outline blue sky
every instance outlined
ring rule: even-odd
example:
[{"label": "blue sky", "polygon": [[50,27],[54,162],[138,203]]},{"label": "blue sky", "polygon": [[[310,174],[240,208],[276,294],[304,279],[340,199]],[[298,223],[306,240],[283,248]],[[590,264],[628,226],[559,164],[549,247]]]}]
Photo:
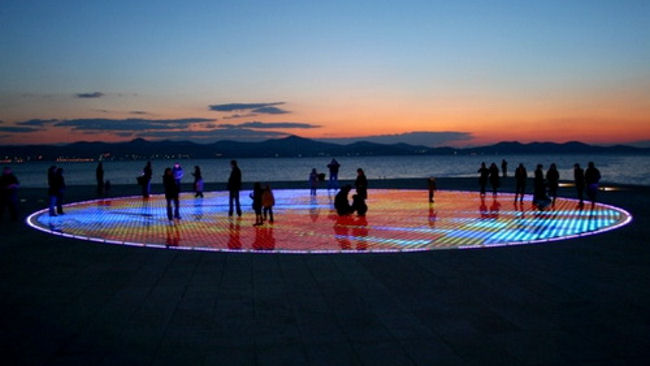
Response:
[{"label": "blue sky", "polygon": [[[620,119],[644,139],[650,137],[642,127],[650,110],[643,98],[650,95],[650,1],[551,1],[535,2],[509,1],[332,1],[326,2],[276,1],[3,1],[0,7],[0,50],[3,56],[0,65],[0,118],[6,125],[31,119],[126,118],[131,111],[143,111],[155,118],[213,118],[220,120],[227,116],[210,111],[209,106],[230,103],[285,103],[290,116],[269,116],[264,122],[296,122],[322,126],[321,131],[307,130],[308,137],[335,137],[406,133],[414,131],[452,131],[469,133],[479,141],[494,139],[480,126],[493,123],[506,129],[518,120],[532,126],[542,121],[579,121],[594,125]],[[83,93],[101,93],[101,97],[80,99],[74,96]],[[607,131],[586,138],[602,140]],[[13,136],[17,139],[30,139],[30,134]],[[522,137],[531,128],[521,130]]]}]

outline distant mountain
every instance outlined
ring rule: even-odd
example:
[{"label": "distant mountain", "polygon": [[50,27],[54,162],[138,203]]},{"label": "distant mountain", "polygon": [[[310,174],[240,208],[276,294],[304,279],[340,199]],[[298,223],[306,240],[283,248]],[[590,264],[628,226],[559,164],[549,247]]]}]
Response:
[{"label": "distant mountain", "polygon": [[403,143],[391,144],[382,144],[364,141],[352,143],[346,145],[317,141],[296,136],[290,136],[285,138],[256,142],[220,141],[209,144],[202,144],[186,141],[149,141],[140,138],[127,142],[112,143],[98,142],[78,142],[65,145],[14,145],[0,146],[0,160],[8,161],[25,160],[41,160],[48,161],[74,159],[137,160],[149,159],[218,158],[271,157],[352,156],[424,155],[492,155],[527,154],[650,154],[650,148],[641,148],[619,145],[610,147],[590,145],[579,142],[556,143],[546,142],[537,142],[525,144],[517,142],[502,142],[492,145],[468,148],[463,148],[415,146]]}]

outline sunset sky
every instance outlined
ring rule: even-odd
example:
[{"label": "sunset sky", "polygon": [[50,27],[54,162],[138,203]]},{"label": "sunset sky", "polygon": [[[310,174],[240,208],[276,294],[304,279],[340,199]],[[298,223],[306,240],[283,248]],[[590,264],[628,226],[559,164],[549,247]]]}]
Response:
[{"label": "sunset sky", "polygon": [[293,135],[344,142],[360,138],[378,141],[460,146],[481,145],[505,140],[562,142],[573,140],[601,144],[650,142],[650,0],[575,1],[320,1],[132,1],[52,1],[3,0],[0,4],[0,144],[53,143],[81,141],[123,141],[135,138],[188,140],[207,142],[226,139],[257,140]]}]

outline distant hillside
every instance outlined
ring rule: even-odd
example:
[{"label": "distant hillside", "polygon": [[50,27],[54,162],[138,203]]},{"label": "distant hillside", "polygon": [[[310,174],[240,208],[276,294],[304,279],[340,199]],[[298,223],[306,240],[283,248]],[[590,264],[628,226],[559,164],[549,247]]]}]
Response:
[{"label": "distant hillside", "polygon": [[28,160],[42,160],[47,161],[76,159],[135,160],[169,158],[173,159],[196,158],[284,157],[341,156],[433,155],[492,155],[527,154],[650,154],[650,148],[639,148],[621,145],[608,147],[590,145],[578,142],[559,143],[539,142],[524,144],[517,142],[502,142],[492,145],[462,149],[449,147],[433,148],[402,143],[394,144],[383,144],[368,142],[357,142],[345,145],[317,141],[296,136],[290,136],[286,138],[255,142],[220,141],[209,144],[200,144],[187,141],[149,141],[142,139],[136,139],[129,142],[112,143],[98,142],[78,142],[66,145],[14,145],[0,146],[0,159],[5,161]]}]

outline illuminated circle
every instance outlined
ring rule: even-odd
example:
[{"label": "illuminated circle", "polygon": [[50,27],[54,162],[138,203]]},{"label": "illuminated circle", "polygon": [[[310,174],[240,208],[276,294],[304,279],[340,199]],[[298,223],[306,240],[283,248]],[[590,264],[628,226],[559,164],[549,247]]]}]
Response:
[{"label": "illuminated circle", "polygon": [[160,195],[145,200],[139,197],[122,197],[69,204],[64,206],[65,214],[50,218],[47,208],[28,216],[27,222],[32,227],[56,235],[105,243],[148,247],[214,251],[297,252],[325,253],[334,252],[361,252],[414,251],[461,248],[478,248],[546,242],[599,233],[622,226],[631,221],[631,215],[620,208],[597,203],[593,207],[588,202],[581,208],[575,200],[559,198],[554,206],[541,211],[533,206],[528,195],[523,204],[513,204],[513,194],[499,194],[496,199],[489,195],[482,199],[476,192],[436,191],[435,203],[429,204],[427,190],[369,190],[367,204],[370,208],[365,216],[338,216],[333,209],[334,193],[328,194],[326,190],[319,191],[317,196],[310,196],[309,190],[275,190],[274,222],[254,227],[255,216],[251,209],[249,191],[242,191],[240,195],[244,212],[242,218],[228,217],[228,192],[223,191],[206,193],[204,198],[194,198],[192,194],[182,194],[181,199],[181,220],[168,221],[166,213],[166,200]]}]

